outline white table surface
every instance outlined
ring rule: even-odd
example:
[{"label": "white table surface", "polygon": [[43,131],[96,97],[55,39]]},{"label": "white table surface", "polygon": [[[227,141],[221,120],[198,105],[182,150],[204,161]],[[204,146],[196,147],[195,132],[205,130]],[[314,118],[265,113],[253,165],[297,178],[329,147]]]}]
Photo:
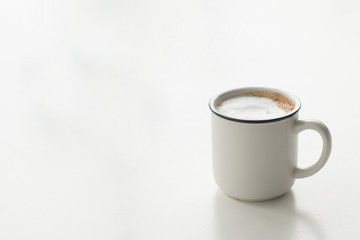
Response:
[{"label": "white table surface", "polygon": [[[205,1],[176,0],[172,1],[119,0],[24,1],[4,1],[0,3],[0,198],[0,240],[31,239],[38,240],[61,239],[208,239],[360,239],[360,170],[359,147],[360,119],[359,96],[360,62],[360,1],[289,1],[285,0]],[[246,86],[268,86],[287,90],[299,96],[303,104],[300,118],[316,118],[327,124],[333,135],[333,150],[328,163],[319,173],[309,178],[297,180],[291,192],[277,200],[261,203],[244,203],[229,198],[219,191],[212,177],[209,98],[220,91]],[[318,135],[310,131],[300,134],[299,166],[307,166],[316,160],[320,153],[321,141]]]}]

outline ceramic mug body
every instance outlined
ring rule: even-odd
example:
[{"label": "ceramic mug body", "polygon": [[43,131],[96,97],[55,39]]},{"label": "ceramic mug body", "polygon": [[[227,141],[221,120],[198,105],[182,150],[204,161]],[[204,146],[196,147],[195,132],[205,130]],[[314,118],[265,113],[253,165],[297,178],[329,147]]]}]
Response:
[{"label": "ceramic mug body", "polygon": [[[213,171],[215,180],[220,189],[226,194],[236,199],[250,201],[262,201],[272,199],[282,195],[289,191],[294,183],[295,179],[309,176],[320,170],[326,162],[330,154],[331,148],[331,136],[327,127],[322,123],[316,120],[304,121],[298,120],[299,112],[301,105],[300,100],[295,96],[291,94],[280,90],[267,88],[245,88],[233,90],[217,95],[210,101],[209,105],[212,112],[211,116],[212,122],[212,141]],[[254,120],[252,121],[233,118],[225,116],[218,111],[216,107],[218,103],[227,98],[238,95],[245,91],[255,91],[253,90],[270,91],[281,93],[295,103],[295,108],[285,116],[273,119]],[[298,144],[298,133],[307,129],[312,129],[318,132],[322,136],[323,142],[323,150],[320,159],[313,165],[306,169],[297,168]]]}]

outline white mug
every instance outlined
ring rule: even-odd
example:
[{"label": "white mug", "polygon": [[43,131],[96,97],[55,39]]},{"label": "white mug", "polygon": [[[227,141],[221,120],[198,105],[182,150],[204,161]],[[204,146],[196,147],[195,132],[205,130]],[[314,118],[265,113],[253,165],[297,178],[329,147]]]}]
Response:
[{"label": "white mug", "polygon": [[[302,178],[310,176],[319,171],[326,163],[330,155],[332,142],[330,133],[328,129],[322,122],[315,120],[298,120],[299,112],[301,105],[299,98],[294,95],[287,92],[276,89],[266,88],[244,88],[227,91],[212,98],[208,104],[211,110],[212,126],[212,137],[213,171],[215,180],[220,189],[226,194],[235,199],[249,201],[263,201],[272,199],[281,196],[290,190],[296,178]],[[295,106],[293,110],[284,116],[276,118],[259,120],[247,120],[230,117],[223,114],[217,109],[218,104],[224,100],[241,94],[249,91],[269,91],[282,94],[293,102]],[[318,161],[306,169],[297,168],[298,144],[298,133],[308,129],[313,129],[321,135],[323,143],[322,153]]]}]

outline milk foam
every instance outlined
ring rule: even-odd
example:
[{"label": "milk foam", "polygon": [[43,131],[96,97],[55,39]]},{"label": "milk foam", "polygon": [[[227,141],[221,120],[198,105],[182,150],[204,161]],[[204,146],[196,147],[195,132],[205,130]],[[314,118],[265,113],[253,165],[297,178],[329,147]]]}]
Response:
[{"label": "milk foam", "polygon": [[220,103],[217,107],[218,111],[226,116],[240,119],[249,120],[258,120],[271,119],[280,117],[284,116],[288,113],[278,106],[279,105],[269,98],[265,97],[254,96],[250,96],[244,95],[246,96],[240,96],[228,99]]}]

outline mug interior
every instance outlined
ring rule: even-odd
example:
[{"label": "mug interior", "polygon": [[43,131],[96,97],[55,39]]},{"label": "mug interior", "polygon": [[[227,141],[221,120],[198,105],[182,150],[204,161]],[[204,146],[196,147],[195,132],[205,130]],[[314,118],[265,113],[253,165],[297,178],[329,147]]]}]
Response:
[{"label": "mug interior", "polygon": [[[247,88],[243,88],[231,90],[221,93],[213,97],[209,102],[209,106],[212,112],[220,117],[233,121],[251,123],[264,123],[269,122],[280,121],[290,117],[294,115],[298,112],[301,107],[301,103],[298,97],[293,94],[277,89],[272,88],[258,87],[251,87]],[[266,97],[276,96],[278,98],[282,98],[290,104],[291,108],[286,114],[281,116],[262,119],[248,119],[240,118],[228,115],[220,112],[218,108],[220,104],[229,99],[240,96],[246,96],[250,94],[257,96],[263,95]]]}]

